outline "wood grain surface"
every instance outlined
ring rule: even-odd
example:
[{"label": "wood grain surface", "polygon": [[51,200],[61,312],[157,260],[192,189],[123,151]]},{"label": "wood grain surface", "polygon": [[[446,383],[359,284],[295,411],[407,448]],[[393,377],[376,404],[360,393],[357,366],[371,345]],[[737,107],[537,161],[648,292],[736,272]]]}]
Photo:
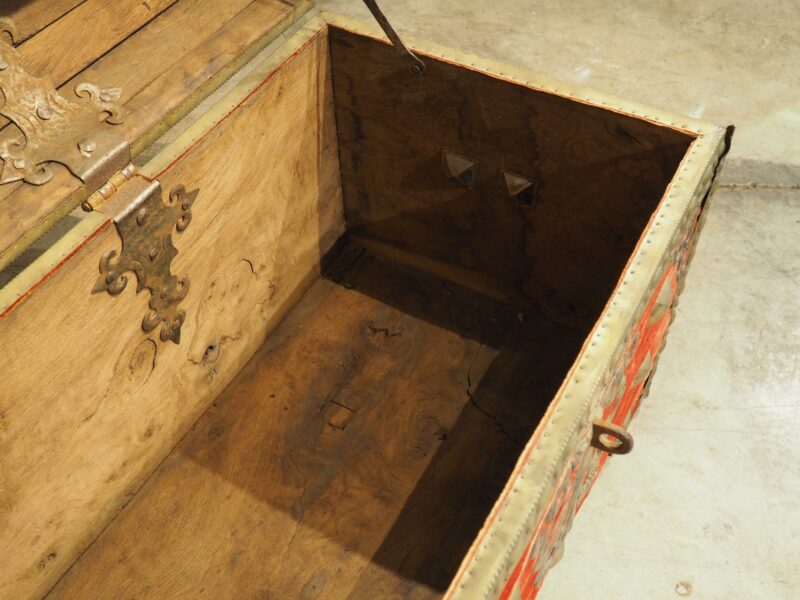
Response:
[{"label": "wood grain surface", "polygon": [[436,598],[445,589],[579,347],[582,336],[542,317],[390,262],[349,245],[307,293],[129,505],[54,589],[49,598],[364,598]]},{"label": "wood grain surface", "polygon": [[0,317],[0,530],[0,598],[40,598],[99,533],[243,365],[318,273],[319,259],[344,230],[326,38],[322,36],[290,62],[162,176],[165,191],[180,183],[199,190],[190,227],[173,238],[179,253],[172,267],[175,273],[190,277],[191,287],[182,307],[187,313],[180,345],[156,342],[141,331],[141,321],[147,309],[147,293],[136,295],[132,282],[121,295],[91,294],[102,253],[121,244],[112,224],[105,225],[69,259],[37,285],[32,294]]},{"label": "wood grain surface", "polygon": [[0,7],[0,17],[7,17],[13,20],[17,28],[17,37],[14,43],[21,43],[60,18],[66,13],[86,0],[5,0]]},{"label": "wood grain surface", "polygon": [[[158,0],[147,5],[139,0],[85,0],[76,5],[75,9],[54,20],[46,30],[19,45],[18,50],[25,68],[31,75],[46,79],[58,88],[139,29],[174,4],[178,0]],[[0,185],[0,200],[27,187],[37,191],[45,188],[18,183]],[[49,10],[35,2],[29,9],[18,8],[15,14],[24,17],[28,10],[36,9],[51,16],[58,13],[53,6]],[[6,129],[10,122],[4,116],[0,116],[1,136],[17,135],[16,129]],[[29,210],[36,213],[36,203],[32,203]],[[131,75],[135,77],[136,69],[127,68]],[[68,89],[69,98],[74,96],[73,89]],[[0,225],[0,234],[4,233],[5,227]],[[0,252],[6,247],[0,244]],[[120,87],[119,83],[110,87]]]},{"label": "wood grain surface", "polygon": [[[122,87],[123,93],[120,102],[126,105],[128,116],[118,129],[139,151],[189,110],[197,98],[210,91],[255,52],[292,20],[307,3],[301,0],[228,0],[210,3],[203,0],[181,0],[158,17],[157,3],[151,3],[152,10],[146,11],[140,1],[131,14],[138,15],[142,9],[149,22],[131,21],[124,37],[95,36],[86,28],[102,26],[98,15],[78,27],[75,19],[88,18],[79,11],[87,11],[92,0],[88,0],[49,29],[21,46],[20,50],[35,71],[46,74],[61,87],[63,95],[73,95],[74,85],[86,80],[104,87]],[[44,186],[11,184],[0,187],[0,269],[55,220],[80,202],[81,182],[57,166],[58,180]],[[52,47],[74,47],[76,35],[93,41],[85,51],[87,60],[75,59],[54,65],[42,62]],[[115,10],[124,11],[126,6],[112,3],[103,8],[111,20]],[[122,36],[122,25],[115,25]]]},{"label": "wood grain surface", "polygon": [[[432,261],[444,268],[455,267],[454,279],[464,283],[463,273],[476,273],[472,284],[487,294],[499,294],[522,306],[535,301],[554,318],[591,324],[604,305],[629,256],[693,138],[685,133],[490,76],[460,65],[429,57],[424,75],[412,75],[390,45],[331,26],[331,42],[346,214],[353,235],[404,251],[414,265]],[[442,153],[446,150],[477,161],[475,180],[470,188],[443,174]],[[530,209],[508,195],[502,172],[512,172],[535,183],[535,205]]]}]

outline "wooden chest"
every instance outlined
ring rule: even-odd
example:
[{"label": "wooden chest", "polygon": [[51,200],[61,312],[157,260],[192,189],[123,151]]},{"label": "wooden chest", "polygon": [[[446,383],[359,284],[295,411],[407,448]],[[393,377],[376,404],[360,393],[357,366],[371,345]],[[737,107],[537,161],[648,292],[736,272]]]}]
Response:
[{"label": "wooden chest", "polygon": [[1,115],[0,274],[0,598],[533,598],[560,554],[574,515],[609,455],[629,452],[633,442],[625,428],[636,411],[666,333],[705,205],[731,138],[728,130],[562,83],[507,65],[407,39],[393,48],[378,26],[316,12],[306,0],[38,0],[12,4],[0,53]]}]

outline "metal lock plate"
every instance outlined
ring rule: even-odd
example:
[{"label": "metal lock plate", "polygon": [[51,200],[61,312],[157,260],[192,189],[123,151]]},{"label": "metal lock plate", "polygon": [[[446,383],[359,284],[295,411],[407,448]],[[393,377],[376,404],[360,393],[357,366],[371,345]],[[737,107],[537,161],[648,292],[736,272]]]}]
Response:
[{"label": "metal lock plate", "polygon": [[0,90],[5,100],[0,109],[0,113],[15,125],[0,133],[0,157],[4,162],[0,176],[0,184],[21,180],[37,186],[46,183],[53,178],[51,163],[60,163],[81,180],[90,191],[97,189],[115,172],[131,162],[129,143],[112,126],[124,121],[124,110],[116,102],[120,98],[121,88],[102,88],[89,83],[81,83],[75,86],[75,100],[62,95],[49,80],[33,76],[24,69],[20,54],[12,44],[17,29],[11,19],[1,18],[0,23]]}]

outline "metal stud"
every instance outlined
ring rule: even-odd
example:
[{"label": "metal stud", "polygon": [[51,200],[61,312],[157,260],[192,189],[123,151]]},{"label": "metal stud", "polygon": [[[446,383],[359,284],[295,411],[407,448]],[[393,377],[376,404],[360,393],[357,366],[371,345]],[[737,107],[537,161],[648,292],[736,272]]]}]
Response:
[{"label": "metal stud", "polygon": [[518,200],[523,206],[530,207],[534,207],[536,200],[536,186],[534,182],[518,174],[508,171],[502,171],[507,192],[509,197]]},{"label": "metal stud", "polygon": [[83,139],[78,144],[78,148],[81,153],[85,156],[89,156],[95,151],[97,147],[95,142],[88,139]]},{"label": "metal stud", "polygon": [[49,120],[53,115],[52,109],[45,105],[40,105],[36,110],[37,116],[42,120]]},{"label": "metal stud", "polygon": [[445,176],[455,179],[465,186],[472,187],[476,180],[477,161],[448,151],[443,151],[443,168]]}]

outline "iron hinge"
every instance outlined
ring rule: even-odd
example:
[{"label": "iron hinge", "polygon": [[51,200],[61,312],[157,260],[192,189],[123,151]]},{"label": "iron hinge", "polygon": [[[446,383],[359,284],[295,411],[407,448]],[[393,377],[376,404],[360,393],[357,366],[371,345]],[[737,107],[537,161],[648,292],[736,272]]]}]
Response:
[{"label": "iron hinge", "polygon": [[3,161],[0,184],[23,181],[36,185],[45,184],[53,178],[52,163],[60,163],[82,181],[87,190],[95,191],[115,173],[131,162],[130,146],[127,141],[113,126],[124,122],[125,112],[117,102],[121,95],[121,88],[104,88],[88,83],[79,83],[74,87],[76,98],[70,98],[57,91],[49,79],[36,77],[26,71],[20,54],[14,45],[17,29],[9,18],[0,18],[0,90],[5,99],[0,113],[14,124],[0,134],[0,157]]},{"label": "iron hinge", "polygon": [[122,169],[116,172],[101,186],[86,199],[81,205],[84,211],[91,212],[99,208],[117,192],[121,189],[125,183],[132,178],[136,171],[136,166],[130,163]]},{"label": "iron hinge", "polygon": [[122,242],[122,249],[118,257],[116,249],[106,252],[100,260],[100,273],[91,293],[107,292],[112,295],[118,295],[126,288],[128,280],[127,272],[133,272],[137,280],[137,294],[145,288],[150,292],[149,309],[142,321],[142,329],[148,333],[160,325],[160,340],[179,343],[181,327],[185,319],[185,312],[178,307],[189,291],[189,277],[179,278],[171,272],[172,262],[178,252],[172,241],[173,229],[179,234],[186,229],[192,218],[191,208],[199,190],[187,191],[183,185],[174,186],[165,200],[160,182],[134,177],[117,191],[104,208],[108,209],[121,208],[113,219]]}]

